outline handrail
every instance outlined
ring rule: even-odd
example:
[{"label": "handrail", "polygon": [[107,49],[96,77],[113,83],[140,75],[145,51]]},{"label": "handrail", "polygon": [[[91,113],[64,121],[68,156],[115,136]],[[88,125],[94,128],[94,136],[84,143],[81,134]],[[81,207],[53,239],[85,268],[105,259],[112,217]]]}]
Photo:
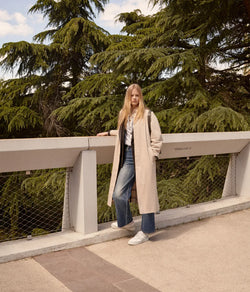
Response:
[{"label": "handrail", "polygon": [[[6,139],[0,140],[0,172],[7,172],[29,170],[68,167],[73,167],[81,151],[92,150],[96,151],[97,159],[97,164],[111,163],[112,161],[115,142],[115,137],[102,137],[93,136],[89,137],[71,137],[49,138]],[[160,159],[220,154],[229,153],[239,153],[250,141],[250,130],[243,132],[227,132],[193,133],[163,134],[163,144]]]}]

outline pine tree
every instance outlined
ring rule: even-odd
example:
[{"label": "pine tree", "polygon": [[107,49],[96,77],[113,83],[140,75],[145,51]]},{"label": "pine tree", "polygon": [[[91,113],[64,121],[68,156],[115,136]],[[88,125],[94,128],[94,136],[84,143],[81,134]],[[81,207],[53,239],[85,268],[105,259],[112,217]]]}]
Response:
[{"label": "pine tree", "polygon": [[[161,1],[166,7],[153,16],[141,16],[138,11],[121,14],[118,19],[125,22],[123,30],[127,35],[117,44],[112,43],[106,51],[94,55],[91,60],[100,66],[105,71],[110,70],[119,76],[124,75],[128,78],[132,76],[132,81],[137,81],[143,86],[147,104],[158,113],[158,117],[165,132],[227,131],[249,130],[249,76],[245,74],[249,67],[249,36],[248,32],[249,20],[243,1],[223,1],[211,0],[197,1]],[[220,68],[224,64],[228,65],[226,69]]]},{"label": "pine tree", "polygon": [[[243,1],[218,1],[214,0],[194,1],[160,1],[166,4],[155,16],[144,16],[137,10],[131,13],[121,13],[117,19],[125,23],[122,31],[127,35],[110,36],[111,43],[105,51],[95,54],[90,59],[93,65],[99,68],[99,74],[91,76],[91,80],[101,80],[105,84],[110,84],[108,97],[105,92],[105,88],[100,87],[100,90],[89,96],[91,101],[95,106],[95,113],[99,112],[98,121],[103,122],[103,130],[109,129],[113,124],[114,115],[103,118],[102,114],[108,112],[112,103],[112,110],[117,109],[117,115],[121,100],[117,91],[118,84],[125,93],[126,86],[133,82],[139,83],[143,88],[146,104],[157,113],[163,133],[170,132],[237,131],[249,129],[249,76],[245,74],[249,67],[248,51],[249,41],[248,29],[249,25],[249,19]],[[166,207],[175,207],[218,198],[221,194],[221,187],[209,192],[215,176],[221,177],[220,171],[226,168],[228,160],[223,160],[219,168],[215,158],[202,158],[191,164],[193,168],[188,169],[184,168],[187,172],[177,176],[172,174],[170,178],[159,177],[158,185],[162,208]],[[87,109],[82,113],[81,95],[72,90],[69,94],[74,97],[70,104],[56,112],[63,118],[70,112],[70,117],[79,116],[83,127],[91,118],[91,111]],[[84,92],[90,92],[95,82],[87,84],[83,82]],[[187,192],[190,178],[197,183]],[[108,80],[117,80],[114,84]],[[212,166],[215,172],[211,175]],[[98,103],[102,98],[104,103]],[[226,64],[226,68],[220,67]]]},{"label": "pine tree", "polygon": [[[18,78],[0,82],[0,138],[7,138],[57,136],[88,134],[87,131],[78,132],[74,130],[75,126],[69,123],[64,125],[51,113],[55,110],[68,102],[67,93],[82,80],[95,73],[96,69],[90,69],[89,60],[92,55],[105,49],[109,43],[106,32],[92,21],[94,16],[94,7],[99,11],[103,11],[103,6],[108,0],[64,0],[58,1],[38,0],[29,12],[41,12],[49,18],[48,26],[53,28],[34,36],[35,43],[29,43],[24,41],[4,44],[0,50],[1,61],[0,65],[7,70],[17,69]],[[46,228],[43,218],[47,217],[46,211],[43,207],[50,203],[50,213],[54,207],[58,209],[54,220],[60,225],[62,212],[61,208],[63,200],[65,179],[60,170],[38,171],[31,177],[27,179],[20,174],[13,174],[1,183],[0,192],[0,213],[8,222],[9,230],[4,230],[4,234],[10,234],[22,236],[25,223],[19,213],[28,213],[35,217],[39,217],[37,223],[40,229],[36,229],[36,233],[45,232]],[[33,223],[28,225],[29,229],[35,227]],[[3,227],[0,225],[0,234]]]},{"label": "pine tree", "polygon": [[[98,132],[116,127],[118,112],[122,105],[126,88],[130,84],[136,82],[142,86],[146,103],[158,116],[163,133],[249,130],[250,124],[249,105],[249,27],[248,2],[243,0],[204,0],[200,1],[188,0],[150,0],[152,4],[163,3],[159,12],[151,16],[145,16],[138,10],[118,15],[116,20],[124,23],[123,34],[117,35],[110,35],[92,21],[94,14],[90,4],[101,10],[107,1],[97,1],[63,0],[58,2],[50,0],[40,0],[31,8],[31,12],[41,12],[48,16],[50,29],[35,36],[35,40],[42,43],[30,44],[26,42],[5,44],[0,51],[0,55],[5,57],[1,63],[7,70],[17,66],[19,75],[23,78],[1,82],[0,89],[0,128],[3,133],[1,137],[29,137],[41,135],[94,135]],[[162,168],[170,168],[166,176],[159,172],[159,192],[162,206],[172,207],[217,197],[218,193],[210,193],[210,186],[206,185],[207,192],[202,192],[202,186],[213,181],[215,174],[210,172],[212,164],[217,175],[221,175],[215,161],[201,157],[201,161],[195,161],[190,168],[181,163],[181,174],[175,174],[172,163],[162,161]],[[108,183],[105,179],[105,185],[99,185],[100,220],[114,219],[114,212],[106,209],[106,192]],[[201,183],[201,188],[194,187],[188,195],[184,188],[193,177],[197,177],[197,184]],[[108,173],[104,166],[100,166],[100,176]],[[46,40],[52,41],[48,45],[42,44]]]},{"label": "pine tree", "polygon": [[[122,89],[124,94],[126,86],[135,82],[139,83],[143,88],[146,104],[157,113],[163,132],[192,132],[215,131],[236,131],[249,129],[249,77],[246,73],[249,68],[249,35],[248,30],[249,20],[246,8],[243,0],[225,1],[212,0],[197,1],[188,0],[184,1],[150,1],[154,3],[162,2],[165,6],[153,16],[143,16],[139,10],[128,13],[121,13],[116,19],[126,24],[121,31],[127,35],[110,36],[110,45],[106,50],[92,56],[90,60],[94,68],[98,68],[98,75],[91,76],[92,82],[82,82],[81,88],[88,94],[100,79],[104,84],[108,84],[109,96],[107,96],[105,89],[101,86],[99,91],[89,95],[92,104],[95,104],[95,113],[98,113],[98,124],[103,123],[103,129],[107,129],[114,124],[114,115],[108,113],[112,103],[112,110],[118,109],[121,103],[121,91],[117,91],[117,86]],[[67,120],[67,113],[83,121],[80,125],[87,127],[87,121],[93,120],[92,110],[82,111],[83,105],[79,100],[84,97],[74,89],[69,94],[73,100],[58,112],[60,119]],[[95,102],[102,99],[105,103],[99,103]]]},{"label": "pine tree", "polygon": [[[16,80],[2,81],[0,90],[0,109],[2,113],[0,120],[1,127],[8,129],[7,136],[26,136],[28,131],[28,137],[39,135],[46,136],[60,136],[71,135],[70,130],[55,118],[51,113],[56,109],[66,103],[62,97],[81,80],[95,72],[94,70],[90,70],[89,64],[89,60],[92,55],[105,49],[108,44],[107,33],[101,28],[96,25],[92,20],[95,15],[93,9],[94,6],[98,11],[103,11],[103,6],[108,0],[93,0],[88,1],[78,0],[71,1],[67,0],[57,1],[38,0],[34,6],[33,5],[29,12],[42,12],[49,20],[48,27],[54,27],[33,37],[35,41],[39,41],[41,43],[30,43],[22,41],[21,42],[4,44],[0,50],[0,55],[2,58],[0,65],[7,70],[11,70],[16,67],[19,78]],[[13,116],[15,107],[19,117],[13,123]],[[47,44],[42,44],[46,40],[50,42]],[[26,120],[29,115],[30,119]]]}]

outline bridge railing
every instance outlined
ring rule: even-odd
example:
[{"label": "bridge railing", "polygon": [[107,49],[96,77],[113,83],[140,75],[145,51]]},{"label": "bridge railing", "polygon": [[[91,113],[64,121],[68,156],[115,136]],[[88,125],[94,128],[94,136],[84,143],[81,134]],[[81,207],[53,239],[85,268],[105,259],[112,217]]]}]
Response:
[{"label": "bridge railing", "polygon": [[[97,215],[97,173],[96,168],[97,164],[104,164],[112,162],[115,142],[115,137],[68,137],[64,138],[47,138],[25,139],[16,139],[0,140],[0,173],[37,170],[55,168],[66,168],[66,178],[62,224],[63,230],[72,229],[79,233],[86,234],[93,233],[98,231]],[[163,144],[160,159],[177,158],[185,157],[190,158],[195,156],[228,154],[232,154],[228,168],[222,195],[222,197],[229,196],[236,196],[250,198],[250,131],[246,132],[195,133],[167,134],[163,134]]]}]

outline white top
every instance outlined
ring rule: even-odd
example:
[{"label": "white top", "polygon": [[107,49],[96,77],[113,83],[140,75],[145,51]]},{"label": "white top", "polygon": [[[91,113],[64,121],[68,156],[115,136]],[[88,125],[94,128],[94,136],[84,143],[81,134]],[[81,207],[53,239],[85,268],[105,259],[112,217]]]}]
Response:
[{"label": "white top", "polygon": [[135,112],[134,114],[128,117],[126,130],[125,135],[125,145],[130,146],[131,146],[132,142],[133,125],[135,114]]}]

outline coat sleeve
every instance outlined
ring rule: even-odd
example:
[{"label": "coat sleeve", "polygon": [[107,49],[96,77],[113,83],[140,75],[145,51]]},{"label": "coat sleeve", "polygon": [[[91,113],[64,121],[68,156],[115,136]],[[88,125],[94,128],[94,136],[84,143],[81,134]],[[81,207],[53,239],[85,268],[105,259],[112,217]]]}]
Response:
[{"label": "coat sleeve", "polygon": [[117,136],[118,132],[118,130],[110,130],[110,135],[113,136]]},{"label": "coat sleeve", "polygon": [[157,118],[153,112],[151,112],[151,148],[155,157],[158,158],[159,155],[161,151],[162,143],[162,136],[160,126]]}]

